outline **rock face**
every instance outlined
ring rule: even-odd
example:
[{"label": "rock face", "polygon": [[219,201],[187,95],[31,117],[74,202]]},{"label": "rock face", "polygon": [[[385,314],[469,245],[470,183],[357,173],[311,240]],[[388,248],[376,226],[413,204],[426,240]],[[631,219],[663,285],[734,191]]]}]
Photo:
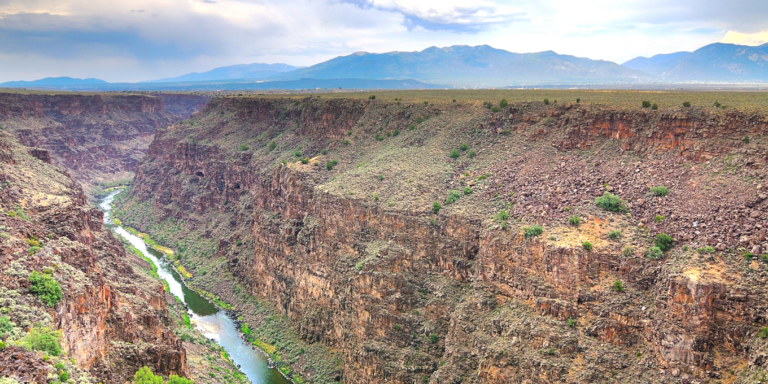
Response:
[{"label": "rock face", "polygon": [[[8,346],[0,352],[0,376],[10,377],[22,382],[46,382],[49,373],[58,375],[55,365],[60,363],[76,382],[124,382],[145,364],[158,373],[186,375],[186,356],[180,340],[169,328],[170,323],[163,286],[156,280],[151,279],[137,267],[145,261],[135,255],[126,253],[122,245],[102,223],[102,212],[87,204],[83,191],[77,183],[57,168],[49,164],[51,158],[42,155],[45,151],[29,149],[19,144],[11,134],[0,131],[0,145],[3,155],[0,165],[0,245],[0,314],[8,316],[13,328],[0,330],[0,337]],[[14,346],[24,342],[27,332],[39,326],[59,331],[62,356],[43,359],[37,352],[28,352]],[[35,271],[48,274],[61,285],[61,301],[50,307],[32,292],[29,276]],[[155,108],[141,104],[135,108]],[[91,105],[77,108],[95,108]]]},{"label": "rock face", "polygon": [[69,170],[73,177],[88,189],[95,184],[129,178],[144,155],[156,129],[166,126],[180,118],[166,110],[162,99],[148,96],[108,95],[50,95],[1,93],[0,98],[0,124],[15,132],[17,138],[23,145],[48,151],[52,162]]},{"label": "rock face", "polygon": [[[767,250],[768,202],[765,197],[768,117],[755,113],[698,109],[660,111],[615,109],[596,105],[514,104],[495,113],[478,104],[413,104],[350,99],[247,99],[214,99],[192,124],[178,123],[158,131],[121,211],[122,219],[177,247],[195,282],[222,296],[231,295],[215,284],[216,279],[234,279],[252,295],[263,297],[285,316],[305,342],[330,346],[342,352],[342,381],[347,383],[672,382],[699,382],[717,378],[757,382],[766,368],[766,340],[756,335],[766,325],[768,256],[750,252]],[[600,209],[594,200],[609,191],[625,201],[617,213]],[[675,247],[659,256],[653,253],[654,240],[661,232],[671,235]],[[298,357],[293,367],[309,379],[320,377]],[[218,242],[210,251],[194,247],[204,238]],[[664,185],[667,193],[650,191]]]},{"label": "rock face", "polygon": [[152,95],[162,99],[166,111],[180,118],[185,119],[189,118],[194,114],[202,110],[207,103],[211,100],[210,96],[190,94],[158,93]]}]

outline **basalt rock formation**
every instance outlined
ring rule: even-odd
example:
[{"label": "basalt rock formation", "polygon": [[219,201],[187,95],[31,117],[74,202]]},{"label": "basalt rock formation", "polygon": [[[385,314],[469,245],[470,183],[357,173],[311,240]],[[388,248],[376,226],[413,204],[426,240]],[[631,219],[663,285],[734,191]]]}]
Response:
[{"label": "basalt rock formation", "polygon": [[[195,118],[158,130],[127,197],[118,210],[121,218],[176,248],[194,283],[232,301],[240,297],[220,282],[228,278],[286,318],[305,345],[325,345],[341,353],[342,365],[327,376],[289,345],[281,349],[283,360],[310,382],[383,383],[523,383],[764,381],[768,350],[767,228],[768,118],[765,114],[715,109],[636,110],[578,104],[514,103],[495,112],[477,103],[421,103],[309,98],[216,98]],[[239,313],[262,341],[271,344],[268,315],[242,307]],[[595,202],[607,192],[624,201],[605,210]],[[663,239],[654,244],[659,234],[668,234],[674,243],[668,251]]]},{"label": "basalt rock formation", "polygon": [[211,96],[183,93],[158,93],[152,95],[162,99],[166,111],[180,118],[185,119],[202,110],[207,103],[211,100]]},{"label": "basalt rock formation", "polygon": [[[0,132],[0,212],[0,339],[4,342],[0,351],[0,377],[9,377],[19,382],[48,382],[64,373],[71,379],[86,383],[122,383],[143,366],[149,366],[157,373],[186,375],[186,353],[181,340],[172,332],[163,285],[140,270],[149,267],[143,259],[128,252],[104,225],[101,211],[89,205],[82,189],[66,172],[39,158],[51,160],[43,150],[24,147],[9,132]],[[34,289],[31,277],[35,272],[49,276],[61,286],[60,300],[47,301]],[[58,332],[61,354],[57,353],[48,345],[44,353],[29,340],[30,331],[45,329]]]},{"label": "basalt rock formation", "polygon": [[[166,126],[181,118],[166,110],[162,98],[139,95],[106,95],[60,94],[56,95],[0,93],[0,124],[6,129],[14,132],[19,142],[27,147],[44,149],[52,156],[48,160],[67,169],[88,191],[98,182],[109,182],[129,178],[143,157],[156,129]],[[194,103],[199,103],[200,98],[193,98]],[[175,102],[186,98],[179,96]]]}]

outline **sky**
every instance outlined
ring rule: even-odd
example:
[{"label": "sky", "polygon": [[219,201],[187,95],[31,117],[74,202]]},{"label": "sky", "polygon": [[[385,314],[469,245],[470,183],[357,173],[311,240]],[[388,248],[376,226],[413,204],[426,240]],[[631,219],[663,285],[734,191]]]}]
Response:
[{"label": "sky", "polygon": [[692,50],[717,42],[754,45],[768,43],[768,0],[579,0],[486,0],[470,1],[448,0],[13,0],[0,0],[0,81],[29,80],[55,76],[94,77],[113,82],[132,82],[156,79],[209,70],[221,66],[248,63],[283,63],[306,66],[358,51],[377,52],[422,50],[431,46],[486,45],[519,53],[552,50],[559,53],[623,63],[633,57]]}]

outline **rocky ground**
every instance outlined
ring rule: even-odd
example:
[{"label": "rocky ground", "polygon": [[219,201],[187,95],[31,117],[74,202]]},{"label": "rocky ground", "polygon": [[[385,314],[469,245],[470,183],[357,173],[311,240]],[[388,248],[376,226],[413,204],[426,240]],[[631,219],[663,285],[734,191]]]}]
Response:
[{"label": "rocky ground", "polygon": [[[191,119],[158,131],[131,190],[115,214],[176,249],[194,284],[232,302],[266,348],[276,348],[279,359],[307,382],[494,383],[519,382],[759,382],[765,380],[766,321],[765,278],[768,263],[766,177],[768,119],[759,112],[711,107],[644,109],[591,104],[527,102],[489,109],[480,101],[406,102],[314,97],[301,98],[218,98]],[[596,200],[607,192],[624,201],[613,211],[597,206]],[[655,240],[661,233],[669,236],[671,247]]]}]

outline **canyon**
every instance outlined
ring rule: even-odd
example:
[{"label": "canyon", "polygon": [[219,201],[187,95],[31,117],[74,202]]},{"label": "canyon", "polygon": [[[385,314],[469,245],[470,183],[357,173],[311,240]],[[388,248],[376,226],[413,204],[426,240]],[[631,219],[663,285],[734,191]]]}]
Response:
[{"label": "canyon", "polygon": [[[480,101],[440,99],[422,103],[417,92],[412,99],[318,96],[217,98],[188,120],[158,129],[128,193],[118,200],[115,216],[177,250],[178,261],[191,273],[190,283],[227,301],[252,334],[251,339],[304,382],[388,383],[681,382],[760,382],[766,379],[766,271],[768,267],[766,174],[768,119],[764,113],[737,108],[666,108],[658,110],[567,102],[503,102],[494,108]],[[615,197],[614,206],[602,201]]]}]

